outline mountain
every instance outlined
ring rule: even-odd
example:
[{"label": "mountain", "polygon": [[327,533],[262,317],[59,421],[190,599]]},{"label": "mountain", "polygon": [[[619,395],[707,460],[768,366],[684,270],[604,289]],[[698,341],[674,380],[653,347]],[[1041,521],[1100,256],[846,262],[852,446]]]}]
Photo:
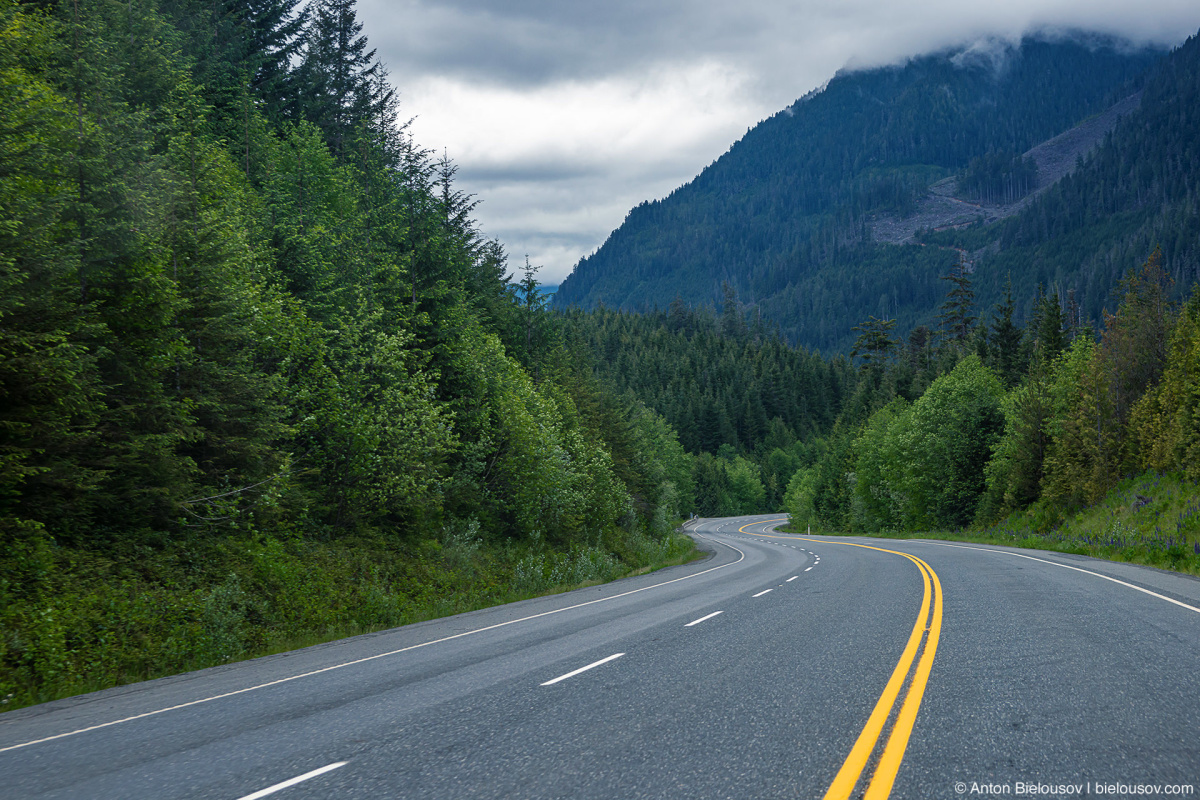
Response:
[{"label": "mountain", "polygon": [[743,303],[777,325],[790,341],[825,352],[850,350],[854,326],[870,316],[895,318],[898,331],[933,323],[946,286],[940,280],[966,252],[975,266],[980,309],[998,301],[1005,278],[983,274],[987,265],[1012,272],[1019,299],[1031,303],[1038,279],[1091,293],[1069,267],[1018,267],[1001,256],[1000,234],[984,236],[1034,212],[1081,158],[1170,94],[1145,90],[1147,80],[1170,81],[1159,66],[1165,53],[1079,35],[1071,39],[1027,38],[1017,46],[987,41],[966,48],[916,58],[900,66],[839,73],[825,86],[757,125],[697,177],[662,200],[638,205],[595,253],[581,260],[555,296],[556,307],[664,308],[676,297],[691,305],[718,302],[724,281],[735,287]]}]

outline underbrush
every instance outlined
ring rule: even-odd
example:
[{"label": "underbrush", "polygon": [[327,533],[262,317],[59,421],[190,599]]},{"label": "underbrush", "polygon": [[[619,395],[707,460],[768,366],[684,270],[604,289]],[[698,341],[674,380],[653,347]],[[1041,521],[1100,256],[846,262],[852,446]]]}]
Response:
[{"label": "underbrush", "polygon": [[0,709],[6,710],[76,694],[215,665],[597,583],[695,558],[693,540],[677,533],[660,536],[617,530],[601,535],[594,545],[557,546],[484,541],[472,523],[444,528],[439,538],[400,543],[382,536],[317,542],[252,534],[239,538],[195,538],[157,548],[131,548],[119,553],[49,547],[36,582],[6,580],[18,571],[0,562]]},{"label": "underbrush", "polygon": [[1151,566],[1200,576],[1200,485],[1179,476],[1148,473],[1123,480],[1097,504],[1071,514],[1042,503],[1012,514],[995,525],[976,530],[871,533],[875,537],[906,539],[931,538],[986,544],[998,544],[1069,553]]},{"label": "underbrush", "polygon": [[1200,575],[1200,485],[1179,476],[1148,473],[1124,480],[1098,503],[1076,513],[1065,514],[1039,503],[1025,511],[1015,513],[983,532],[996,540],[1021,546],[1058,550],[1147,565]]}]

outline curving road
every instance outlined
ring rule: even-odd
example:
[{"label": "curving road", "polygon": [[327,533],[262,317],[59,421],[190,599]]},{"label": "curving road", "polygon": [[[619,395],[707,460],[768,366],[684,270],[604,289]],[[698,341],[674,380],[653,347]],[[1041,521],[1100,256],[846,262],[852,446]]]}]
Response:
[{"label": "curving road", "polygon": [[1200,779],[1200,581],[1160,571],[1057,554],[936,542],[789,535],[773,532],[778,516],[701,521],[694,536],[711,554],[707,560],[609,584],[0,714],[0,797],[7,798],[529,798],[675,798],[1077,796],[1196,795]]}]

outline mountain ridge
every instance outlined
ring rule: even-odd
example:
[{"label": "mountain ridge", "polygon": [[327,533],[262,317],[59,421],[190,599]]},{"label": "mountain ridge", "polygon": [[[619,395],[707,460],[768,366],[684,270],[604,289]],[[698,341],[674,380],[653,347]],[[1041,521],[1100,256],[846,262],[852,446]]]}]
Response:
[{"label": "mountain ridge", "polygon": [[[725,281],[735,288],[744,304],[778,326],[790,342],[825,352],[848,352],[853,342],[852,328],[868,316],[896,318],[898,332],[931,322],[945,288],[938,278],[952,268],[956,256],[947,250],[915,246],[918,225],[905,226],[939,182],[967,174],[981,157],[1015,175],[1022,154],[1048,156],[1055,141],[1070,163],[1054,165],[1045,157],[1037,172],[1070,174],[1084,152],[1093,152],[1120,120],[1143,112],[1132,100],[1166,55],[1163,50],[1121,48],[1110,42],[1049,41],[1031,36],[1010,52],[1002,70],[976,59],[964,66],[953,63],[963,51],[923,56],[897,66],[861,71],[839,71],[823,91],[812,92],[748,130],[722,157],[664,199],[637,205],[597,251],[581,261],[556,294],[555,307],[665,308],[676,297],[691,305],[718,304]],[[1039,275],[1014,275],[1024,308],[1031,305]],[[1035,193],[1010,204],[1017,214],[1047,193],[1047,181],[1038,180]],[[990,280],[978,299],[984,310],[999,299]],[[994,243],[964,241],[953,246],[973,251]],[[879,238],[874,231],[889,224],[898,229]],[[992,214],[992,227],[1012,214]],[[956,224],[976,222],[965,214]]]}]

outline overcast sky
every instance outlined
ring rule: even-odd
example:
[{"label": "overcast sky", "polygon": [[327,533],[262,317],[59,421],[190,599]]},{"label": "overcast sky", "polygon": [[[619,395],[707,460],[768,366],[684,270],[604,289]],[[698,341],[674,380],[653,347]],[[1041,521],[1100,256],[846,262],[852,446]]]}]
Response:
[{"label": "overcast sky", "polygon": [[459,166],[459,187],[481,200],[475,216],[485,234],[505,244],[513,271],[521,269],[527,253],[544,283],[561,282],[581,257],[595,251],[635,204],[667,195],[725,152],[747,129],[828,80],[841,66],[875,66],[988,36],[1015,40],[1030,30],[1080,28],[1169,45],[1177,45],[1200,28],[1200,1],[1186,0],[924,0],[506,0],[359,0],[358,10],[365,32],[400,93],[402,118],[414,117],[412,129],[419,145],[447,153]]}]

